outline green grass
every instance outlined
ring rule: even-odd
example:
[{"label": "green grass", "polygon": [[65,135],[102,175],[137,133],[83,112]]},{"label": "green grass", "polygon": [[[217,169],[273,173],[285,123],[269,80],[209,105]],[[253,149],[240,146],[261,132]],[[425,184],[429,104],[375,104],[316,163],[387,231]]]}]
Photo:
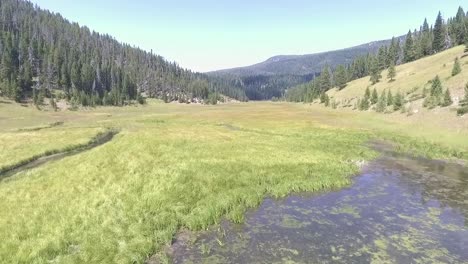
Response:
[{"label": "green grass", "polygon": [[369,77],[365,77],[351,82],[343,89],[339,91],[336,88],[327,93],[337,100],[343,100],[363,97],[367,87],[375,88],[380,95],[383,90],[391,90],[394,96],[399,91],[404,94],[411,93],[421,94],[424,87],[430,88],[428,81],[433,80],[438,74],[441,79],[444,89],[449,88],[453,96],[463,95],[463,88],[468,80],[468,57],[463,57],[460,61],[462,68],[462,72],[454,77],[451,76],[455,58],[462,58],[465,46],[459,46],[440,53],[398,66],[396,68],[397,75],[395,81],[391,82],[387,79],[388,69],[382,72],[382,78],[380,82],[372,86]]},{"label": "green grass", "polygon": [[431,158],[441,158],[445,159],[456,158],[468,159],[468,139],[466,136],[468,133],[468,116],[458,117],[454,115],[449,116],[445,114],[436,112],[427,112],[409,117],[400,113],[388,114],[382,114],[374,112],[369,112],[353,111],[349,109],[340,109],[336,110],[317,105],[301,105],[301,107],[310,112],[311,115],[315,115],[321,124],[334,127],[340,127],[346,129],[359,129],[373,134],[375,138],[386,139],[392,141],[403,151],[408,151],[418,155],[425,156]]},{"label": "green grass", "polygon": [[[366,88],[375,89],[381,97],[382,91],[391,91],[394,97],[399,91],[404,97],[405,103],[403,106],[403,114],[400,110],[393,113],[393,107],[387,107],[385,113],[392,112],[393,119],[407,119],[415,123],[419,121],[432,122],[432,118],[437,115],[438,124],[434,124],[432,128],[443,127],[451,127],[455,129],[466,129],[467,115],[460,117],[456,110],[459,109],[458,101],[464,97],[464,88],[468,81],[468,58],[464,52],[465,46],[458,46],[443,52],[408,63],[396,67],[397,75],[395,81],[391,82],[386,78],[388,71],[386,70],[382,72],[383,79],[378,83],[372,86],[368,77],[352,81],[343,89],[339,90],[335,88],[327,92],[333,102],[337,102],[339,108],[344,108],[350,110],[355,108],[359,99],[363,97],[365,92]],[[431,81],[437,76],[439,76],[444,90],[449,89],[453,104],[446,107],[424,107],[424,90],[428,96],[431,86]],[[462,71],[455,76],[451,76],[455,58],[460,58]],[[374,112],[376,108],[375,104],[369,111]],[[462,124],[458,126],[452,126],[457,123]]]},{"label": "green grass", "polygon": [[44,156],[67,151],[85,146],[92,141],[92,137],[98,133],[103,129],[95,128],[90,129],[79,129],[55,130],[38,132],[37,130],[26,132],[23,129],[18,132],[12,132],[0,133],[0,173],[10,169],[24,164]]},{"label": "green grass", "polygon": [[[58,147],[86,142],[97,132],[108,127],[115,127],[121,131],[111,142],[85,152],[45,164],[32,170],[20,173],[0,183],[0,259],[7,263],[142,263],[151,255],[160,251],[180,229],[201,230],[219,222],[222,216],[236,222],[243,222],[245,209],[258,206],[266,196],[283,197],[292,192],[312,191],[344,187],[350,183],[350,176],[358,172],[357,161],[373,159],[377,154],[365,147],[365,143],[379,135],[392,135],[390,122],[376,129],[378,121],[366,122],[361,115],[286,103],[248,103],[211,106],[167,104],[151,101],[145,107],[105,108],[79,112],[44,113],[13,105],[1,105],[0,123],[5,125],[0,132],[0,138],[10,155],[2,154],[9,164]],[[64,121],[64,126],[25,132],[19,131],[25,127],[34,127],[52,123],[58,120]],[[422,141],[410,135],[401,133],[397,135],[403,147]],[[26,134],[34,135],[29,143],[20,137]],[[436,149],[434,153],[449,157],[454,156]],[[449,143],[438,141],[443,149],[449,148]],[[414,144],[416,149],[423,150],[423,146]]]}]

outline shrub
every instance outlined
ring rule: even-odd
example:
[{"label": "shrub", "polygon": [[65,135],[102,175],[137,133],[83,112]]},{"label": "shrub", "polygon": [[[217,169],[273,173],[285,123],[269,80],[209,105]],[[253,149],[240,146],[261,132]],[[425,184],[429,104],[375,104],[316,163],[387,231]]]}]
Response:
[{"label": "shrub", "polygon": [[146,98],[145,98],[140,94],[138,94],[137,97],[137,102],[142,105],[146,104]]},{"label": "shrub", "polygon": [[171,101],[169,97],[166,92],[163,92],[162,97],[162,99],[165,103],[169,103]]},{"label": "shrub", "polygon": [[465,107],[458,108],[457,110],[457,114],[460,116],[462,116],[468,113],[468,107],[465,106]]},{"label": "shrub", "polygon": [[207,104],[216,105],[218,103],[218,99],[219,97],[217,93],[211,93],[208,95]]}]

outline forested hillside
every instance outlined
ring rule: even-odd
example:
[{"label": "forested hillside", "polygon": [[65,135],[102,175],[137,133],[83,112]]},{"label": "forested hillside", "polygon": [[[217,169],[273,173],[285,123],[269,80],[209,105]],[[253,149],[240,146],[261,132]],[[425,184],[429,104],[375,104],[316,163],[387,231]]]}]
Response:
[{"label": "forested hillside", "polygon": [[393,74],[388,69],[382,72],[383,80],[372,85],[368,77],[355,80],[348,83],[345,89],[332,88],[321,96],[322,101],[333,108],[345,108],[363,111],[373,111],[386,114],[395,113],[398,117],[400,113],[416,118],[426,115],[429,116],[448,117],[457,115],[462,116],[468,113],[468,49],[463,45],[455,47],[421,59],[395,67]]},{"label": "forested hillside", "polygon": [[[273,57],[263,62],[250,66],[223,70],[207,73],[211,76],[219,76],[223,78],[239,84],[245,91],[248,97],[253,100],[260,100],[271,99],[277,97],[282,97],[287,89],[311,81],[314,77],[319,75],[324,67],[329,67],[334,68],[338,65],[351,63],[357,58],[377,53],[380,47],[391,44],[391,40],[381,40],[345,49],[314,54],[302,55],[282,55]],[[397,39],[403,40],[404,36]]]},{"label": "forested hillside", "polygon": [[64,97],[76,104],[87,105],[122,105],[132,100],[141,100],[141,94],[151,97],[157,97],[169,101],[174,100],[187,101],[193,98],[205,99],[222,94],[241,100],[247,100],[244,92],[224,79],[214,78],[179,67],[176,63],[168,62],[162,57],[129,45],[120,43],[111,36],[97,33],[75,23],[71,23],[60,15],[43,10],[29,2],[22,0],[0,0],[0,94],[19,101],[31,98],[39,105],[44,98]]},{"label": "forested hillside", "polygon": [[351,63],[355,58],[359,56],[377,52],[381,46],[385,46],[390,44],[391,40],[386,40],[376,41],[344,49],[304,55],[281,55],[272,57],[265,61],[251,66],[220,70],[211,73],[211,74],[244,76],[267,75],[308,75],[320,72],[324,66],[328,65],[334,67],[335,65]]},{"label": "forested hillside", "polygon": [[326,96],[325,92],[334,87],[344,90],[348,82],[368,76],[371,76],[368,80],[369,85],[374,85],[380,82],[382,78],[382,71],[387,70],[387,76],[392,82],[396,76],[395,66],[401,64],[412,62],[424,57],[438,53],[445,50],[468,42],[468,14],[460,7],[455,17],[444,20],[440,12],[437,17],[434,26],[429,26],[426,19],[419,29],[420,30],[409,31],[402,44],[398,39],[393,39],[389,46],[382,46],[377,53],[359,57],[351,63],[339,65],[334,69],[327,66],[324,67],[319,77],[306,84],[299,85],[288,90],[285,96],[286,100],[310,102],[321,96]]}]

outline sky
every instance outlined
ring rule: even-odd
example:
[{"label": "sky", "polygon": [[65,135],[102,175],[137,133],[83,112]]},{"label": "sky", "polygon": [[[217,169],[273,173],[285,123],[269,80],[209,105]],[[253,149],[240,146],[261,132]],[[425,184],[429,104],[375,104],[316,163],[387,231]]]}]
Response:
[{"label": "sky", "polygon": [[[42,8],[59,13],[69,20],[80,24],[100,33],[106,33],[115,37],[118,41],[130,44],[162,56],[168,60],[177,62],[182,67],[202,72],[251,65],[265,60],[275,55],[308,54],[345,48],[377,40],[385,39],[405,34],[411,29],[419,28],[426,16],[429,24],[433,24],[439,10],[446,17],[454,16],[462,1],[450,0],[387,0],[381,1],[363,0],[349,1],[325,0],[235,0],[231,1],[215,0],[132,0],[31,0]],[[468,7],[465,2],[465,12]]]}]

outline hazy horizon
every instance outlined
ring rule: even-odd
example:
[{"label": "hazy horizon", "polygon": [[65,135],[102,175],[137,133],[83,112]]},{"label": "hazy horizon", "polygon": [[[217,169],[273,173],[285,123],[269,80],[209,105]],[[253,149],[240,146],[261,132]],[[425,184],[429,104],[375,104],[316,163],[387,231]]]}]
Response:
[{"label": "hazy horizon", "polygon": [[[458,1],[413,1],[409,2],[400,0],[382,3],[377,6],[372,1],[362,0],[351,3],[338,3],[341,1],[329,1],[325,3],[312,3],[301,0],[291,1],[287,4],[264,1],[249,2],[244,0],[231,3],[222,3],[211,0],[206,0],[195,3],[187,1],[157,2],[147,0],[130,2],[105,0],[96,2],[87,0],[77,1],[34,0],[40,7],[60,14],[69,20],[103,34],[110,34],[118,40],[165,57],[168,61],[175,61],[182,67],[201,72],[205,72],[246,66],[258,63],[276,55],[303,55],[341,49],[405,34],[411,28],[418,28],[426,17],[430,25],[434,22],[439,9],[445,18],[453,15],[462,3]],[[368,24],[370,21],[382,21],[379,23]],[[364,13],[356,17],[359,12]]]}]

